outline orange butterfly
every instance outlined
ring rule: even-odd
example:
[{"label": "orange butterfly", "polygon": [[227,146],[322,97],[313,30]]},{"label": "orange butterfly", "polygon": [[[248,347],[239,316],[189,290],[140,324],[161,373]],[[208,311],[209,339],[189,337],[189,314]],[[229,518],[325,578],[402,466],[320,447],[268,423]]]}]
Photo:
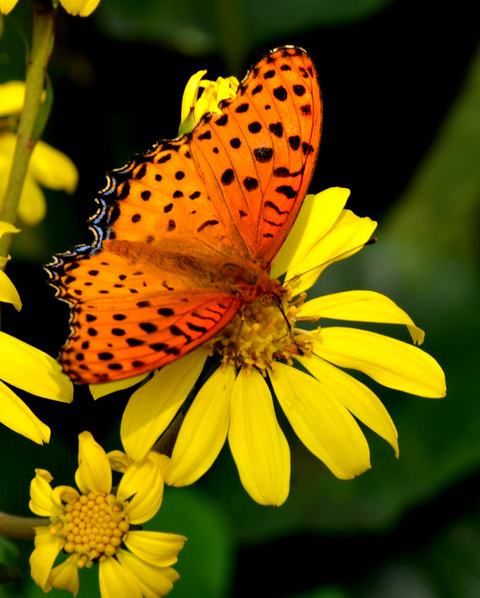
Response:
[{"label": "orange butterfly", "polygon": [[46,267],[57,296],[71,306],[71,332],[60,357],[65,372],[77,383],[95,383],[116,380],[151,371],[176,359],[213,337],[237,314],[248,300],[277,301],[282,289],[279,282],[269,277],[270,265],[294,223],[310,183],[316,161],[321,132],[322,106],[316,70],[308,54],[298,47],[284,46],[272,51],[252,68],[240,85],[235,99],[221,102],[221,115],[207,113],[192,131],[174,140],[159,142],[151,151],[134,157],[128,165],[109,174],[107,187],[98,196],[99,209],[90,222],[95,238],[93,244],[75,247],[71,252],[55,256],[54,262]]}]

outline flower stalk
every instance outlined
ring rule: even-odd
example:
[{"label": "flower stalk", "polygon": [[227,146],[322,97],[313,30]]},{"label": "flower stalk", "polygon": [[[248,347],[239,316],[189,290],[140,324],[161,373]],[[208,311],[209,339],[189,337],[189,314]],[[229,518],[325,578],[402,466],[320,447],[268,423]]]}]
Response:
[{"label": "flower stalk", "polygon": [[[0,206],[0,220],[13,224],[16,220],[17,210],[31,155],[36,143],[40,136],[48,114],[43,115],[41,124],[39,119],[42,109],[42,96],[45,85],[45,78],[46,68],[52,51],[54,35],[54,19],[56,11],[51,5],[46,5],[41,2],[34,2],[34,9],[32,43],[31,53],[27,62],[25,100],[19,121],[16,146],[8,186],[3,202]],[[11,242],[11,234],[5,234],[0,240],[0,256],[7,257]]]},{"label": "flower stalk", "polygon": [[2,512],[0,512],[0,536],[11,538],[20,539],[33,540],[35,536],[34,527],[50,524],[48,518],[32,517],[21,517]]}]

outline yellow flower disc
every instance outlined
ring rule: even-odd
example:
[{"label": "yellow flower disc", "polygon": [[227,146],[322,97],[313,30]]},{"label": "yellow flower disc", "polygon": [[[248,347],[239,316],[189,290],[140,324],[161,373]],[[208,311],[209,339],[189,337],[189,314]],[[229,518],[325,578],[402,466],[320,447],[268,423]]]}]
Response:
[{"label": "yellow flower disc", "polygon": [[66,542],[62,549],[66,552],[79,555],[78,567],[89,566],[103,556],[113,556],[129,529],[129,524],[121,505],[113,494],[105,495],[101,493],[91,492],[87,495],[82,495],[78,498],[73,498],[65,505],[65,512],[51,528],[51,533],[65,538]]}]

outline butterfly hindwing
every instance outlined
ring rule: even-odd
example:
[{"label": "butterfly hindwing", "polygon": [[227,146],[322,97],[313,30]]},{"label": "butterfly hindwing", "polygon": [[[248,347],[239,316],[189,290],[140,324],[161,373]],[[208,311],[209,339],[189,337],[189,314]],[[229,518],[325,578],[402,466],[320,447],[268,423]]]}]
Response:
[{"label": "butterfly hindwing", "polygon": [[[57,265],[57,274],[65,280],[68,276],[72,295],[64,294],[63,299],[71,304],[71,327],[73,332],[62,351],[61,358],[64,369],[74,381],[91,383],[109,381],[147,372],[169,363],[210,338],[226,324],[239,310],[242,301],[230,295],[199,289],[188,292],[181,278],[155,278],[151,269],[138,270],[138,264],[131,263],[124,257],[110,251],[106,251],[69,263],[67,256],[63,266]],[[105,277],[98,274],[108,267],[108,273]]]}]

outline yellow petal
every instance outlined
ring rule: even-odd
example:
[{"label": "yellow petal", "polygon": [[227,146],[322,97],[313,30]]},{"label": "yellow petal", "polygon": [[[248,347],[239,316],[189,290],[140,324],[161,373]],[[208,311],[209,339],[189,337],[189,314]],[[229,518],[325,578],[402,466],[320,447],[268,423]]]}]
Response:
[{"label": "yellow petal", "polygon": [[[183,134],[189,131],[194,127],[193,112],[197,101],[200,88],[200,82],[207,72],[207,70],[200,70],[190,77],[185,87],[182,99],[181,110],[181,121],[180,134]],[[185,128],[184,122],[191,118],[192,122],[192,126],[188,128]]]},{"label": "yellow petal", "polygon": [[[13,304],[17,311],[21,310],[22,305],[20,297],[15,287],[6,274],[0,269],[0,302],[9,303]],[[0,261],[0,268],[2,265]]]},{"label": "yellow petal", "polygon": [[183,486],[193,483],[203,475],[210,467],[217,457],[226,440],[230,418],[230,405],[232,389],[235,379],[235,371],[233,367],[224,368],[220,367],[209,378],[198,392],[183,421],[173,451],[171,460],[165,475],[166,484],[177,486]]},{"label": "yellow petal", "polygon": [[353,255],[361,249],[370,238],[377,225],[377,223],[368,218],[360,218],[348,210],[343,210],[335,223],[328,233],[314,245],[301,261],[295,263],[295,267],[288,269],[284,280],[288,281],[300,277],[293,286],[294,293],[298,294],[310,288],[316,281],[321,273],[330,265]]},{"label": "yellow petal", "polygon": [[179,574],[174,570],[169,567],[155,567],[147,563],[140,559],[135,555],[123,550],[117,552],[118,558],[122,566],[132,574],[141,588],[144,598],[160,598],[166,595],[172,590],[174,582],[180,578]]},{"label": "yellow petal", "polygon": [[70,403],[73,398],[73,386],[70,380],[62,371],[58,362],[45,353],[5,333],[0,331],[0,379],[20,389],[40,397],[63,402]]},{"label": "yellow petal", "polygon": [[350,479],[362,473],[370,467],[370,460],[368,444],[355,419],[337,398],[335,378],[332,385],[330,380],[319,381],[307,374],[285,364],[277,363],[274,375],[271,379],[275,394],[294,431],[307,448],[329,468],[335,476],[341,479]]},{"label": "yellow petal", "polygon": [[125,509],[131,524],[141,524],[155,516],[162,502],[164,485],[162,473],[164,469],[165,461],[168,461],[168,457],[151,451],[141,462],[134,462],[127,469],[120,482],[117,492],[117,496],[122,500],[131,499]]},{"label": "yellow petal", "polygon": [[[0,117],[4,117],[6,116],[20,113],[23,107],[25,94],[25,83],[22,81],[9,81],[0,85]],[[0,7],[6,2],[1,0]],[[10,3],[15,4],[16,0]]]},{"label": "yellow petal", "polygon": [[90,491],[102,492],[106,494],[110,493],[112,485],[112,474],[109,460],[104,450],[94,439],[90,432],[84,430],[79,436],[79,441],[78,460],[79,466],[76,473],[75,478],[78,487],[82,493],[86,494]]},{"label": "yellow petal", "polygon": [[336,399],[345,407],[359,420],[387,441],[393,448],[397,457],[399,453],[397,430],[390,416],[384,406],[375,394],[366,386],[354,378],[323,360],[314,355],[310,357],[300,357],[296,358],[320,383],[328,385],[334,391]]},{"label": "yellow petal", "polygon": [[[99,568],[99,581],[101,598],[143,598],[143,594],[137,579],[135,575],[127,568],[122,566],[116,559],[111,558],[107,558],[100,561]],[[122,551],[118,550],[117,555]]]},{"label": "yellow petal", "polygon": [[178,553],[182,549],[187,538],[184,536],[176,534],[153,531],[137,530],[139,531],[129,531],[124,540],[124,542],[128,549],[138,557],[151,565],[159,567],[166,567],[172,565],[178,561]]},{"label": "yellow petal", "polygon": [[236,379],[232,392],[231,421],[228,437],[230,446],[243,486],[254,500],[260,504],[280,506],[288,498],[290,478],[290,452],[288,443],[277,421],[270,391],[264,378],[258,371],[252,368],[250,375],[240,372]]},{"label": "yellow petal", "polygon": [[114,450],[107,453],[110,464],[112,470],[117,472],[124,473],[132,462],[132,460],[124,453],[118,450]]},{"label": "yellow petal", "polygon": [[74,488],[70,486],[64,485],[59,485],[54,488],[52,492],[52,499],[57,508],[57,513],[64,513],[65,509],[64,507],[64,503],[72,501],[79,499],[80,495],[78,491]]},{"label": "yellow petal", "polygon": [[190,353],[156,372],[152,379],[136,391],[131,397],[123,414],[120,432],[123,446],[127,454],[136,461],[142,460],[171,422],[193,387],[204,366],[208,353],[204,347],[200,347]]},{"label": "yellow petal", "polygon": [[42,141],[38,141],[33,150],[29,167],[29,172],[37,181],[41,185],[48,188],[56,190],[63,190],[69,193],[73,193],[77,187],[78,181],[78,171],[75,165],[71,159],[60,151]]},{"label": "yellow petal", "polygon": [[124,390],[133,386],[145,379],[149,374],[140,374],[140,375],[116,381],[104,383],[94,384],[90,384],[89,386],[92,396],[94,400],[121,390]]},{"label": "yellow petal", "polygon": [[50,576],[50,580],[52,587],[62,590],[66,590],[70,592],[75,596],[77,595],[79,588],[79,578],[77,561],[79,557],[71,557],[53,569]]},{"label": "yellow petal", "polygon": [[293,226],[288,236],[273,261],[271,272],[271,278],[277,278],[289,270],[293,274],[303,273],[302,262],[311,250],[330,230],[337,220],[349,197],[350,191],[344,188],[334,187],[314,195],[307,195]]},{"label": "yellow petal", "polygon": [[311,317],[316,315],[322,318],[328,318],[340,320],[397,324],[403,324],[407,327],[415,344],[422,344],[425,336],[424,332],[416,326],[411,318],[389,298],[382,294],[371,291],[347,291],[319,297],[305,303],[298,312],[298,317]]},{"label": "yellow petal", "polygon": [[101,0],[60,0],[60,3],[66,11],[68,13],[74,16],[78,16],[85,17],[90,15],[97,7],[100,1]]},{"label": "yellow petal", "polygon": [[205,80],[200,83],[200,87],[203,87],[203,91],[199,99],[196,101],[194,111],[195,123],[198,123],[202,116],[209,112],[213,112],[221,114],[221,110],[219,105],[223,100],[236,98],[236,96],[239,84],[238,80],[233,76],[228,78],[218,77],[216,81]]},{"label": "yellow petal", "polygon": [[314,353],[326,360],[341,367],[354,369],[363,372],[381,384],[394,389],[429,398],[440,398],[446,395],[445,374],[434,358],[420,349],[401,341],[368,331],[343,327],[324,327],[321,332],[320,338],[311,337],[314,343]]},{"label": "yellow petal", "polygon": [[36,584],[40,586],[45,591],[49,591],[52,587],[49,581],[49,577],[54,563],[65,542],[65,539],[50,533],[50,528],[46,527],[35,528],[36,535],[35,538],[35,548],[31,554],[29,560],[31,571],[31,575]]},{"label": "yellow petal", "polygon": [[56,509],[56,505],[52,499],[52,493],[51,482],[53,478],[47,470],[39,469],[35,470],[36,475],[30,485],[30,498],[29,507],[32,512],[42,517],[50,517]]},{"label": "yellow petal", "polygon": [[0,239],[4,234],[9,233],[16,233],[21,231],[17,228],[12,224],[4,221],[0,221]]},{"label": "yellow petal", "polygon": [[17,141],[17,138],[16,134],[8,131],[4,131],[0,136],[0,164],[2,168],[6,167],[10,168]]},{"label": "yellow petal", "polygon": [[41,222],[45,217],[47,208],[44,193],[34,178],[28,173],[25,179],[18,207],[17,213],[22,222],[29,226],[34,226]]},{"label": "yellow petal", "polygon": [[4,14],[8,14],[11,11],[18,1],[19,0],[0,0],[0,13]]},{"label": "yellow petal", "polygon": [[48,443],[50,439],[50,428],[44,424],[11,389],[0,381],[0,400],[1,404],[0,415],[0,422],[15,432],[20,434],[39,444]]}]

